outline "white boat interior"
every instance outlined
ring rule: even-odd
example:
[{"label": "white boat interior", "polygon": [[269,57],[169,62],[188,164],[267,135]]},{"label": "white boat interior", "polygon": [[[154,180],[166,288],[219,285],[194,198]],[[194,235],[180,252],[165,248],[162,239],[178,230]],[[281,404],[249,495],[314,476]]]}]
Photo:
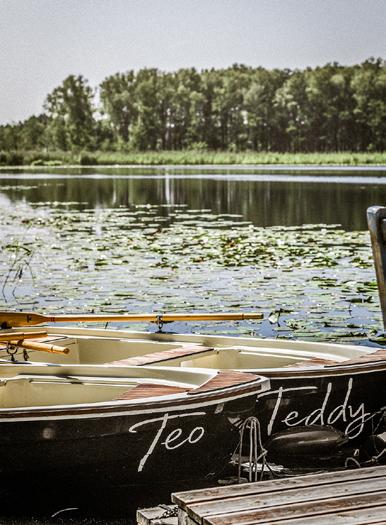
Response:
[{"label": "white boat interior", "polygon": [[93,403],[119,402],[133,400],[137,402],[144,398],[148,402],[150,398],[162,396],[172,396],[194,390],[209,382],[217,375],[215,371],[200,371],[172,369],[163,369],[147,367],[124,367],[118,368],[83,366],[67,366],[2,364],[0,368],[0,413],[7,409],[30,407],[42,407],[70,405],[83,405]]},{"label": "white boat interior", "polygon": [[[365,357],[374,353],[377,349],[372,347],[284,340],[235,337],[222,337],[214,336],[132,332],[120,330],[106,330],[83,328],[74,328],[48,327],[48,336],[39,340],[70,349],[68,354],[50,354],[33,350],[25,352],[21,349],[14,349],[14,358],[21,362],[26,358],[32,362],[71,363],[87,365],[98,365],[103,364],[127,366],[138,365],[148,365],[241,370],[260,371],[295,367],[320,366],[333,363],[338,364],[346,361]],[[0,349],[0,359],[10,361],[5,342]],[[21,330],[31,332],[38,329],[28,328]],[[18,329],[11,331],[17,333]]]}]

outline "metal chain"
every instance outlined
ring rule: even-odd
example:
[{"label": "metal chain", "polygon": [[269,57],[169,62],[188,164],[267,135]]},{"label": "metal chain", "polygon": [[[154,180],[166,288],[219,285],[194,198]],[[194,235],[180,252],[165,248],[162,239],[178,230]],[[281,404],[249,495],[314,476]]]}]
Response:
[{"label": "metal chain", "polygon": [[165,512],[156,519],[160,520],[158,519],[164,519],[178,516],[178,507],[177,505],[169,506],[161,504],[158,506],[166,510],[165,511]]}]

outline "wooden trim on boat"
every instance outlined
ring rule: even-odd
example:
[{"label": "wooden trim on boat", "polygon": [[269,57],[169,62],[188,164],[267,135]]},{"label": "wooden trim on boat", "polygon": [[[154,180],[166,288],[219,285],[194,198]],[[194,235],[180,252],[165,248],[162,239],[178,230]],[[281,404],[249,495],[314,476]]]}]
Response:
[{"label": "wooden trim on boat", "polygon": [[305,368],[314,367],[335,366],[341,362],[338,363],[337,361],[320,358],[316,357],[313,357],[309,359],[306,359],[289,364],[283,367],[284,368],[298,367]]},{"label": "wooden trim on boat", "polygon": [[[344,366],[347,365],[376,362],[385,361],[386,363],[386,350],[384,349],[380,349],[372,353],[357,357],[354,359],[347,360],[340,363],[339,364]],[[329,364],[325,366],[334,366],[333,364]]]},{"label": "wooden trim on boat", "polygon": [[255,369],[256,373],[263,375],[269,378],[301,377],[326,376],[353,375],[364,373],[372,373],[381,372],[386,370],[386,359],[379,360],[363,361],[361,362],[356,359],[350,362],[341,362],[313,368],[305,365],[295,366],[279,369]]},{"label": "wooden trim on boat", "polygon": [[216,390],[243,385],[252,382],[256,381],[257,375],[252,373],[244,372],[231,371],[219,371],[218,374],[199,387],[193,390],[189,391],[189,395],[193,395],[211,391]]},{"label": "wooden trim on boat", "polygon": [[147,354],[106,363],[106,364],[116,366],[137,366],[150,365],[182,357],[186,357],[203,353],[206,353],[214,350],[213,347],[207,347],[196,344],[187,344],[180,347]]},{"label": "wooden trim on boat", "polygon": [[188,392],[190,389],[176,386],[168,385],[162,385],[150,383],[143,383],[145,384],[140,384],[122,393],[118,396],[113,399],[116,400],[128,400],[144,398],[149,397],[170,395],[175,394]]},{"label": "wooden trim on boat", "polygon": [[357,365],[359,366],[373,363],[378,365],[383,363],[386,364],[386,349],[379,349],[374,352],[343,361],[337,361],[319,358],[315,357],[310,359],[299,361],[284,368],[300,369],[318,367],[315,371],[320,371],[324,369],[338,368],[351,367]]}]

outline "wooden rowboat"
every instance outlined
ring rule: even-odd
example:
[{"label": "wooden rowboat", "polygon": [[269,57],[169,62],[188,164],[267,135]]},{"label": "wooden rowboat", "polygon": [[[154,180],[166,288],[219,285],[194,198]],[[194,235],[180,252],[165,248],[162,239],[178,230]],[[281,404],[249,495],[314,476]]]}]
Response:
[{"label": "wooden rowboat", "polygon": [[[149,333],[83,328],[46,327],[48,334],[35,340],[68,349],[69,353],[48,354],[28,349],[28,360],[89,365],[107,364],[112,367],[129,366],[147,366],[236,370],[265,376],[270,379],[271,389],[258,395],[255,415],[259,418],[264,443],[278,433],[298,427],[327,426],[342,432],[353,445],[361,443],[379,427],[386,404],[386,350],[373,347],[238,337],[224,337],[201,335],[180,335],[165,333]],[[33,334],[42,328],[21,327],[6,331],[15,335],[19,332]],[[24,350],[16,348],[14,358],[21,362],[26,356]],[[0,358],[10,360],[4,343]]]},{"label": "wooden rowboat", "polygon": [[173,482],[176,488],[182,479],[196,480],[215,475],[226,465],[239,440],[238,424],[254,412],[257,394],[269,389],[269,381],[253,374],[204,370],[200,371],[153,367],[115,367],[82,365],[26,364],[11,363],[0,365],[0,474],[1,486],[11,487],[22,483],[26,487],[55,482],[62,491],[66,486],[65,481],[84,486],[88,483],[136,485]]}]

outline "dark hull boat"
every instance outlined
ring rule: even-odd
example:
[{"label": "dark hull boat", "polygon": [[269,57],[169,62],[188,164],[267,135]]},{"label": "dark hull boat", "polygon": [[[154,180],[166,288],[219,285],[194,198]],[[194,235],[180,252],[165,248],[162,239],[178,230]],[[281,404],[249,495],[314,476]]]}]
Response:
[{"label": "dark hull boat", "polygon": [[[259,394],[255,414],[259,418],[262,438],[264,442],[280,432],[300,427],[323,426],[331,427],[343,433],[351,444],[361,443],[379,427],[386,404],[386,351],[372,347],[280,340],[158,333],[154,334],[113,330],[102,330],[83,328],[48,328],[47,342],[68,348],[69,355],[58,354],[50,355],[48,360],[60,363],[73,362],[81,364],[99,364],[108,363],[111,368],[128,365],[190,368],[195,367],[225,370],[237,370],[265,376],[271,380],[271,390]],[[47,354],[31,351],[27,358],[32,361],[47,360]],[[23,350],[19,349],[14,357],[23,361]],[[5,347],[0,356],[9,360]],[[21,329],[32,331],[36,329]]]},{"label": "dark hull boat", "polygon": [[240,423],[254,412],[257,394],[270,388],[268,380],[245,373],[184,370],[149,367],[116,367],[67,365],[3,364],[0,368],[0,478],[2,487],[20,486],[21,479],[24,487],[49,484],[55,481],[59,491],[80,484],[115,485],[138,485],[173,482],[175,488],[183,479],[198,480],[215,475],[223,469],[238,443]]}]

